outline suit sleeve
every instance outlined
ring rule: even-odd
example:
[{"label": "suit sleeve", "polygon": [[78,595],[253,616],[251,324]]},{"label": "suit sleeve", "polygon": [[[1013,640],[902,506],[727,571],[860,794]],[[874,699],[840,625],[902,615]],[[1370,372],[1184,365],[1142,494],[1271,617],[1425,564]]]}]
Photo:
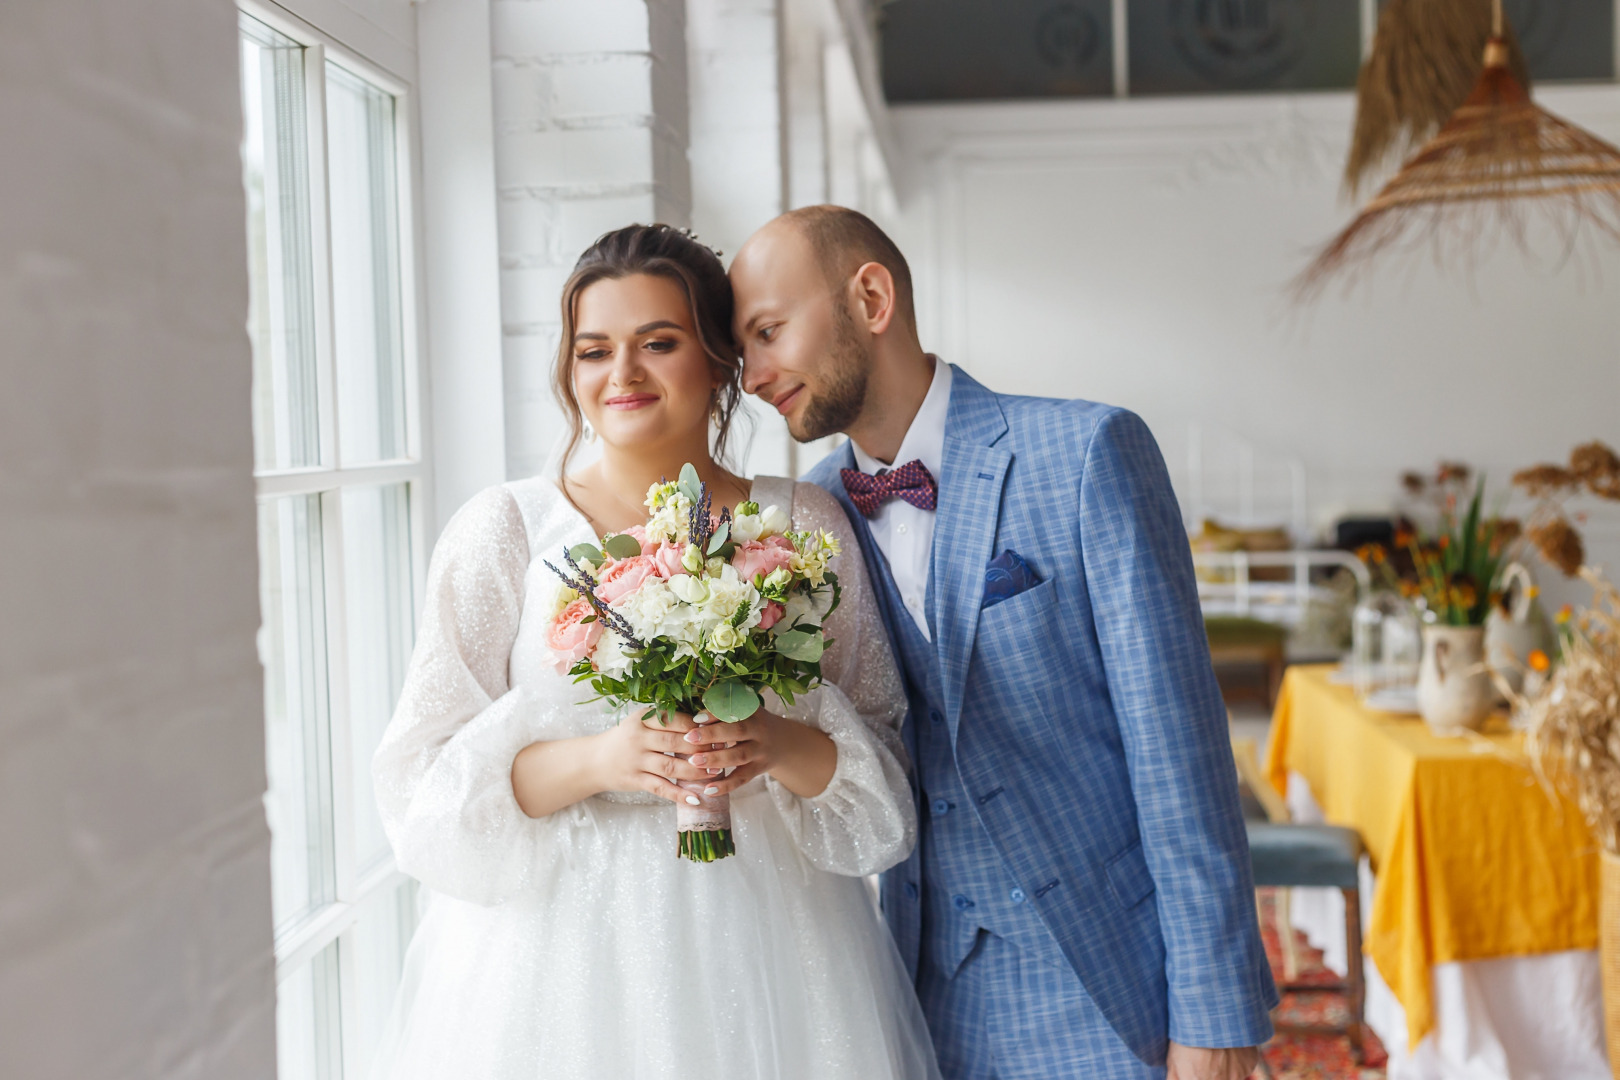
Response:
[{"label": "suit sleeve", "polygon": [[1084,565],[1108,687],[1120,729],[1147,862],[1155,881],[1159,919],[1165,939],[1170,1039],[1183,1045],[1216,1048],[1260,1045],[1273,1033],[1268,1011],[1278,1000],[1259,936],[1250,861],[1224,707],[1211,666],[1187,538],[1162,456],[1145,423],[1132,413],[1117,409],[1101,420],[1088,446],[1081,488],[1081,536]]}]

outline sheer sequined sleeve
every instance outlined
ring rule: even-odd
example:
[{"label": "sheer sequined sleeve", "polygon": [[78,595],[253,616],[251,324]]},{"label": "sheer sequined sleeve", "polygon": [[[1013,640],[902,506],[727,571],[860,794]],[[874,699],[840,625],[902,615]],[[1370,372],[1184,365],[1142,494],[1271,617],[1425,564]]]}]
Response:
[{"label": "sheer sequined sleeve", "polygon": [[534,740],[530,712],[521,690],[509,690],[508,664],[522,613],[529,545],[520,509],[507,489],[496,487],[475,496],[451,519],[435,549],[428,576],[422,625],[398,705],[372,764],[381,819],[400,868],[432,889],[482,904],[495,904],[519,892],[543,866],[582,809],[572,807],[543,819],[529,819],[517,805],[510,778],[516,753]]},{"label": "sheer sequined sleeve", "polygon": [[843,588],[840,606],[827,621],[826,635],[833,642],[823,660],[824,685],[785,710],[791,718],[815,724],[835,740],[838,756],[836,771],[825,792],[813,798],[800,798],[767,776],[767,789],[801,850],[814,865],[829,872],[857,876],[879,872],[903,860],[916,840],[916,822],[900,731],[906,708],[901,682],[852,530],[839,504],[817,486],[796,484],[792,526],[797,530],[827,529],[840,539],[844,552],[831,565]]}]

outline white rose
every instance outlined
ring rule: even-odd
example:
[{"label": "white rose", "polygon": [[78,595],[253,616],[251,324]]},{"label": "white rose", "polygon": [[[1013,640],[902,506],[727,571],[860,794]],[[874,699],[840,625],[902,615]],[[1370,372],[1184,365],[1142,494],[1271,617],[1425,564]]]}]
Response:
[{"label": "white rose", "polygon": [[739,543],[757,540],[763,533],[762,519],[760,515],[754,514],[745,514],[734,517],[731,527],[730,538]]},{"label": "white rose", "polygon": [[745,632],[733,626],[728,622],[720,622],[711,629],[708,636],[709,651],[713,653],[722,653],[731,651],[741,645],[745,637]]},{"label": "white rose", "polygon": [[773,505],[764,508],[760,515],[762,531],[760,535],[765,536],[785,534],[791,529],[791,519],[789,514],[777,506]]},{"label": "white rose", "polygon": [[682,566],[691,575],[698,575],[704,569],[704,558],[702,553],[696,545],[688,544],[682,553]]}]

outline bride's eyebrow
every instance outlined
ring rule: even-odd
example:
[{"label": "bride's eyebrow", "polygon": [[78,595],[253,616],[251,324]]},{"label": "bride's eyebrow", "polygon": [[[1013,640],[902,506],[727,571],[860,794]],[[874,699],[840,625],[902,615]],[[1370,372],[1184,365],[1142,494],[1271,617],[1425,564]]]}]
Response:
[{"label": "bride's eyebrow", "polygon": [[657,320],[638,327],[634,332],[637,336],[661,329],[672,329],[684,331],[687,329],[678,323],[668,320]]}]

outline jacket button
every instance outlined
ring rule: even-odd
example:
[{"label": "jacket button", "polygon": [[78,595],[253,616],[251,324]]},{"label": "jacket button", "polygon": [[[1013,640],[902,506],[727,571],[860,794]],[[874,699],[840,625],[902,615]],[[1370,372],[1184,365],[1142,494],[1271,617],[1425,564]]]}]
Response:
[{"label": "jacket button", "polygon": [[907,881],[904,886],[904,891],[907,898],[913,900],[917,899],[919,892],[918,887],[916,883]]},{"label": "jacket button", "polygon": [[1023,903],[1028,899],[1026,894],[1021,888],[1014,888],[1010,893],[1010,899],[1015,903]]},{"label": "jacket button", "polygon": [[937,724],[944,722],[944,716],[937,710],[930,710],[930,721]]},{"label": "jacket button", "polygon": [[952,902],[956,909],[960,911],[966,911],[976,906],[971,899],[959,894],[952,897]]},{"label": "jacket button", "polygon": [[952,804],[942,798],[938,798],[932,801],[931,808],[934,816],[942,816],[948,813]]}]

